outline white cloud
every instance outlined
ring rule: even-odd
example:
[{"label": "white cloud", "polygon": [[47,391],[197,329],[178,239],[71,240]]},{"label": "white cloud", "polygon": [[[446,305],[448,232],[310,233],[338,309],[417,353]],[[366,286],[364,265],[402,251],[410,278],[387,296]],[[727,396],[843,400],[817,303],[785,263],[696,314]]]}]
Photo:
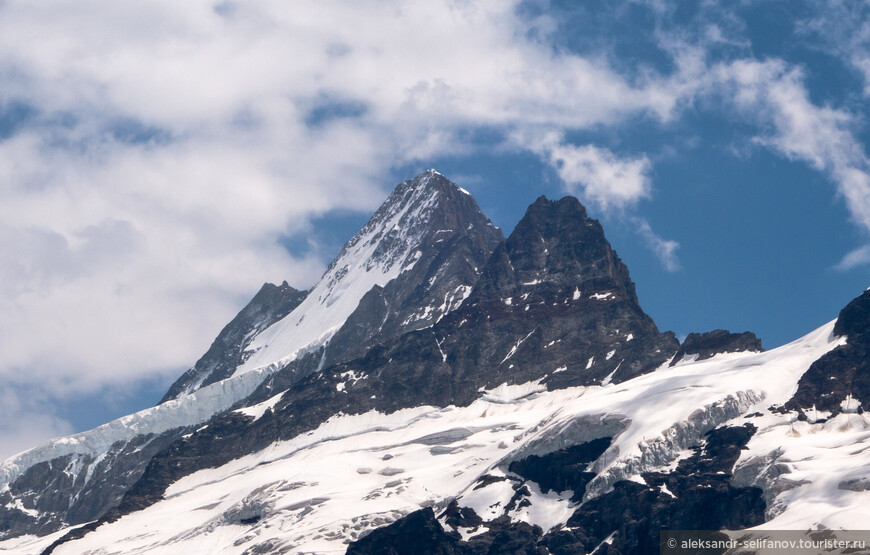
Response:
[{"label": "white cloud", "polygon": [[853,268],[870,264],[870,245],[864,245],[846,254],[843,258],[834,268],[839,271],[847,271],[853,269]]},{"label": "white cloud", "polygon": [[814,48],[824,51],[840,58],[848,65],[850,65],[863,77],[865,97],[870,95],[870,19],[870,2],[849,0],[815,0],[807,3],[808,9],[804,18],[798,21],[795,26],[797,34],[808,41]]},{"label": "white cloud", "polygon": [[647,156],[631,157],[619,157],[607,148],[590,145],[576,145],[565,142],[559,133],[550,132],[539,136],[521,133],[516,133],[511,137],[515,143],[536,152],[541,158],[555,169],[567,192],[579,196],[586,202],[591,203],[604,212],[622,212],[628,207],[634,206],[641,199],[649,197],[651,192],[651,181],[649,175],[653,166]]},{"label": "white cloud", "polygon": [[669,272],[675,272],[681,268],[676,252],[680,247],[679,243],[673,240],[665,240],[653,231],[648,222],[642,218],[635,218],[635,223],[637,226],[637,232],[647,245],[650,250],[654,253],[664,268]]},{"label": "white cloud", "polygon": [[862,145],[856,138],[851,128],[855,125],[855,117],[846,111],[826,106],[817,106],[810,100],[802,71],[779,60],[740,60],[719,64],[709,70],[710,81],[708,94],[725,97],[737,110],[763,130],[754,140],[791,159],[802,161],[816,169],[825,172],[836,185],[838,193],[843,197],[854,222],[866,231],[870,231],[870,163]]},{"label": "white cloud", "polygon": [[562,144],[553,147],[550,151],[550,159],[559,175],[572,193],[581,193],[604,210],[619,209],[636,203],[639,199],[649,197],[651,188],[649,176],[651,169],[651,163],[645,156],[634,158],[619,158],[608,149],[587,145],[579,146]]}]

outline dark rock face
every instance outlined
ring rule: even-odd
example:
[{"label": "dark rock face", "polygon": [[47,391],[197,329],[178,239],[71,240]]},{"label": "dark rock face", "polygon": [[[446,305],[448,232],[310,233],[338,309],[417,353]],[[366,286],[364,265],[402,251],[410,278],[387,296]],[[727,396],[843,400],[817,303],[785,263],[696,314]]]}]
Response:
[{"label": "dark rock face", "polygon": [[760,488],[736,488],[730,484],[733,468],[742,450],[756,430],[750,423],[740,427],[717,428],[708,433],[705,446],[696,448],[694,455],[679,462],[677,469],[670,473],[653,472],[642,475],[647,485],[625,481],[616,483],[613,490],[582,505],[568,521],[566,530],[552,533],[545,541],[553,553],[573,553],[582,546],[589,552],[614,533],[611,546],[616,553],[654,553],[658,551],[660,529],[705,530],[740,529],[763,523],[765,506]]},{"label": "dark rock face", "polygon": [[386,527],[378,529],[348,546],[347,555],[412,555],[425,554],[456,555],[546,555],[548,551],[542,546],[537,546],[535,540],[541,536],[541,529],[522,522],[511,522],[507,517],[492,522],[488,531],[465,542],[460,541],[460,536],[455,532],[446,532],[436,518],[431,507],[414,512]]},{"label": "dark rock face", "polygon": [[501,517],[489,523],[489,528],[486,532],[459,544],[460,553],[471,555],[487,555],[491,554],[506,555],[518,554],[525,555],[549,555],[544,546],[538,545],[536,540],[541,536],[542,532],[541,528],[521,521],[512,521],[506,517]]},{"label": "dark rock face", "polygon": [[[618,382],[652,370],[668,359],[679,347],[672,333],[660,333],[652,320],[640,308],[628,270],[610,246],[599,223],[589,218],[580,202],[570,196],[554,202],[541,197],[531,205],[506,242],[495,250],[478,283],[462,310],[451,315],[451,324],[460,332],[474,336],[472,341],[451,339],[457,333],[443,333],[448,347],[456,341],[454,375],[465,377],[484,365],[497,370],[490,387],[506,381],[518,383],[544,377],[549,389],[598,383],[604,380]],[[471,332],[462,330],[464,324],[472,328]]]},{"label": "dark rock face", "polygon": [[509,470],[524,478],[537,483],[544,494],[550,491],[560,492],[570,490],[575,493],[570,499],[575,502],[581,501],[584,495],[586,486],[597,474],[585,471],[588,465],[598,459],[611,444],[612,438],[605,437],[541,456],[533,455],[521,460],[512,462],[509,466]]},{"label": "dark rock face", "polygon": [[[507,280],[499,293],[526,293],[531,282],[541,281],[543,291],[538,291],[539,296],[554,291],[562,292],[562,287],[583,284],[590,293],[600,290],[612,290],[615,295],[627,298],[630,302],[637,303],[635,288],[629,277],[628,270],[611,248],[598,221],[588,217],[585,208],[574,197],[566,197],[558,201],[551,201],[542,196],[531,205],[507,241],[506,247],[513,270],[507,272]],[[479,292],[484,296],[491,289],[482,287]]]},{"label": "dark rock face", "polygon": [[456,555],[461,552],[456,550],[457,539],[446,534],[434,514],[432,508],[426,508],[412,513],[392,524],[374,531],[370,534],[351,545],[347,551],[347,555],[418,555],[422,554],[443,555]]},{"label": "dark rock face", "polygon": [[285,282],[278,286],[268,283],[264,284],[256,295],[220,333],[205,354],[173,384],[161,400],[161,404],[180,395],[229,377],[245,359],[245,350],[255,335],[287,315],[305,299],[307,292],[294,289]]},{"label": "dark rock face", "polygon": [[[483,524],[483,520],[473,509],[466,507],[460,507],[454,499],[448,506],[441,516],[444,518],[448,525],[454,528],[462,527],[475,528]],[[482,481],[483,485],[476,486],[475,489],[485,486],[494,481],[499,481],[505,479],[500,477],[484,476]]]},{"label": "dark rock face", "polygon": [[870,291],[866,291],[841,310],[833,330],[833,335],[847,338],[847,343],[834,349],[812,364],[799,382],[797,392],[784,407],[789,410],[797,410],[802,413],[814,407],[818,410],[829,411],[835,416],[845,409],[863,412],[867,408],[857,403],[870,403]]},{"label": "dark rock face", "polygon": [[757,352],[763,352],[761,341],[753,332],[733,333],[726,330],[718,329],[710,332],[700,333],[690,333],[680,347],[670,365],[674,365],[688,355],[698,355],[696,360],[703,360],[711,358],[715,355],[721,353],[752,351]]},{"label": "dark rock face", "polygon": [[870,290],[866,290],[860,295],[851,301],[841,310],[833,330],[834,335],[848,337],[850,342],[865,343],[870,342]]},{"label": "dark rock face", "polygon": [[[705,445],[697,447],[693,456],[681,461],[672,473],[643,473],[646,485],[627,481],[618,481],[610,492],[582,504],[569,519],[565,528],[546,532],[522,522],[513,522],[505,516],[491,522],[478,524],[466,514],[463,521],[454,517],[463,510],[454,503],[442,516],[452,526],[481,526],[489,529],[465,542],[458,540],[455,530],[442,531],[439,540],[459,554],[516,553],[567,555],[578,553],[636,554],[658,552],[660,529],[710,530],[744,528],[762,523],[765,505],[759,488],[736,488],[730,484],[731,473],[740,453],[756,430],[748,424],[741,427],[716,428],[707,434]],[[402,533],[416,533],[415,527],[401,519],[392,525],[392,533],[388,535],[376,530],[349,548],[348,553],[356,553],[356,545],[365,540],[367,553],[389,553],[390,545],[409,541]],[[567,468],[559,471],[553,463],[551,468],[564,475],[574,473],[569,470],[576,458],[563,454],[549,461],[565,460]],[[600,448],[589,443],[584,458]]]}]

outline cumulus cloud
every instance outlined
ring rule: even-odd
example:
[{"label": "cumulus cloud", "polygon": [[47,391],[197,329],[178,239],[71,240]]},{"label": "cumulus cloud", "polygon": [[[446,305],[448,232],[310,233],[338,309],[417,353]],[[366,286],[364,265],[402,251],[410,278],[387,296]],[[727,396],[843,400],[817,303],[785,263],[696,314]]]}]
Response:
[{"label": "cumulus cloud", "polygon": [[649,173],[651,169],[651,162],[644,156],[637,158],[619,158],[609,150],[591,145],[576,146],[572,145],[557,145],[550,152],[550,160],[555,166],[560,177],[573,192],[581,188],[583,196],[591,200],[605,210],[624,207],[636,203],[639,199],[649,197],[650,191]]},{"label": "cumulus cloud", "polygon": [[577,145],[565,143],[559,134],[551,132],[538,139],[530,141],[521,135],[515,135],[518,141],[525,144],[536,152],[554,168],[568,192],[579,196],[604,212],[622,211],[627,207],[635,205],[639,200],[650,196],[651,188],[650,174],[652,167],[650,160],[646,156],[632,157],[619,157],[608,149],[589,144],[585,145]]}]

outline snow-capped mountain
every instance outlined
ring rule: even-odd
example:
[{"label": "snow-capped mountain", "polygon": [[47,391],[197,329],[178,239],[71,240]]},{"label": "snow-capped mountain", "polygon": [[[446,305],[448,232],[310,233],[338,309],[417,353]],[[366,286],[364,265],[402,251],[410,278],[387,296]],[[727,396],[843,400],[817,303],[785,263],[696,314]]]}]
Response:
[{"label": "snow-capped mountain", "polygon": [[576,199],[536,200],[507,239],[482,215],[472,197],[433,170],[399,185],[365,227],[347,244],[310,292],[267,284],[221,333],[201,360],[174,384],[159,406],[10,458],[0,469],[0,549],[15,553],[656,553],[661,529],[861,529],[870,490],[870,422],[860,404],[870,396],[870,291],[859,296],[832,321],[791,344],[765,352],[754,334],[720,331],[692,334],[680,345],[672,333],[661,333],[641,308],[628,271],[605,238],[603,230]]},{"label": "snow-capped mountain", "polygon": [[287,285],[265,284],[248,305],[222,330],[206,354],[170,388],[160,405],[79,434],[56,440],[11,458],[0,465],[0,538],[30,532],[44,534],[68,525],[91,521],[119,502],[122,496],[140,477],[152,456],[212,417],[247,399],[270,375],[282,369],[281,379],[288,384],[329,362],[352,356],[387,338],[429,325],[462,303],[494,246],[504,237],[480,211],[472,196],[432,170],[399,185],[365,226],[345,246],[310,293],[300,292]]},{"label": "snow-capped mountain", "polygon": [[[289,299],[265,304],[259,299],[268,284],[214,342],[236,351],[216,362],[211,354],[215,346],[171,387],[164,401],[192,392],[204,385],[255,370],[285,368],[294,361],[297,372],[304,373],[365,352],[375,337],[380,340],[429,325],[460,305],[469,293],[479,271],[503,235],[481,212],[471,196],[433,169],[399,185],[364,227],[346,244],[311,291],[303,294],[293,290],[285,294]],[[257,317],[235,322],[256,310]]]}]

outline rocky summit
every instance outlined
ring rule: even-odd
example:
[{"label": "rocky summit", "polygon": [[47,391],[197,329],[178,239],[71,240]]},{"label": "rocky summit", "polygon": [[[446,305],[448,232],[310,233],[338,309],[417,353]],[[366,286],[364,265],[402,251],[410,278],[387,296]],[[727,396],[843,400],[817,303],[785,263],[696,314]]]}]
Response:
[{"label": "rocky summit", "polygon": [[398,185],[366,225],[346,243],[317,284],[307,291],[267,283],[219,334],[207,352],[173,384],[158,406],[19,454],[0,466],[0,550],[12,553],[416,553],[470,554],[501,553],[656,553],[661,529],[745,530],[760,526],[796,530],[860,528],[870,488],[870,422],[861,404],[867,398],[870,301],[866,292],[842,310],[839,318],[782,347],[765,351],[756,335],[722,330],[690,334],[682,344],[644,313],[627,268],[577,198],[536,199],[507,238],[483,215],[472,196],[433,169]]}]

